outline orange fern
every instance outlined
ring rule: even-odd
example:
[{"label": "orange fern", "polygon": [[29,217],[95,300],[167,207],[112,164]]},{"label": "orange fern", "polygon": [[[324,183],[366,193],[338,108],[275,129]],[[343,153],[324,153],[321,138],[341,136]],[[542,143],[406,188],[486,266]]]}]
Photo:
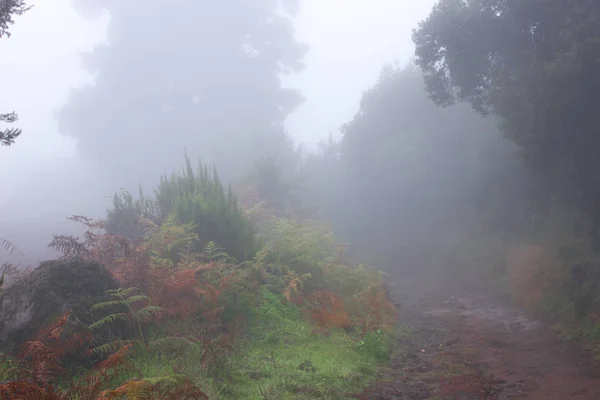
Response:
[{"label": "orange fern", "polygon": [[91,340],[91,336],[87,334],[83,334],[74,335],[69,339],[64,338],[63,332],[66,324],[69,318],[70,312],[68,311],[55,322],[47,327],[40,329],[33,340],[25,342],[20,358],[26,359],[31,361],[32,377],[36,383],[45,385],[52,381],[56,378],[65,373],[64,368],[59,364],[67,353],[82,346]]},{"label": "orange fern", "polygon": [[126,356],[132,345],[126,345],[99,364],[99,368],[95,372],[87,374],[81,381],[72,384],[70,388],[64,393],[66,399],[71,399],[76,398],[80,400],[96,400],[102,397],[101,388],[118,376],[119,371],[119,367],[124,367],[131,370],[131,365],[127,363]]},{"label": "orange fern", "polygon": [[207,400],[209,399],[205,392],[193,385],[189,379],[178,377],[165,377],[156,379],[156,384],[148,380],[130,380],[114,390],[107,390],[102,392],[98,400],[111,400],[124,397],[129,400],[175,399],[182,400]]},{"label": "orange fern", "polygon": [[201,267],[194,269],[181,270],[170,268],[153,268],[150,274],[150,279],[148,292],[154,303],[164,309],[163,316],[166,316],[185,319],[190,317],[199,310],[200,304],[197,293],[200,288],[200,284],[196,276]]},{"label": "orange fern", "polygon": [[56,392],[53,386],[40,386],[32,382],[26,381],[15,381],[2,384],[0,384],[0,399],[7,400],[68,400],[69,398]]},{"label": "orange fern", "polygon": [[396,308],[388,299],[384,288],[378,285],[371,285],[368,289],[358,295],[357,297],[364,310],[364,315],[359,319],[363,328],[363,334],[379,329],[388,330],[392,328],[397,319],[397,315]]},{"label": "orange fern", "polygon": [[350,318],[344,307],[343,299],[336,293],[329,291],[316,291],[307,298],[307,305],[310,311],[312,319],[322,328],[330,328],[334,327],[339,328],[346,328],[350,326]]},{"label": "orange fern", "polygon": [[100,364],[100,370],[105,372],[106,371],[117,366],[122,365],[126,363],[126,356],[129,351],[133,346],[132,344],[128,344],[123,347],[119,350],[110,356]]}]

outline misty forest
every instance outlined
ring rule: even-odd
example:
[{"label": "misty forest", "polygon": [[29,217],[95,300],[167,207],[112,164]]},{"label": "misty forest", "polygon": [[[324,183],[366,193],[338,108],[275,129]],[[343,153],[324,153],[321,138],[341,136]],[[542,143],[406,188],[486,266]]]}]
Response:
[{"label": "misty forest", "polygon": [[[176,399],[535,399],[600,399],[600,136],[593,138],[600,124],[600,0],[430,0],[407,29],[411,56],[390,55],[367,86],[360,87],[351,114],[332,131],[289,134],[290,119],[313,98],[284,82],[311,69],[312,45],[297,37],[297,20],[304,10],[322,3],[309,0],[104,0],[68,0],[74,17],[86,24],[105,19],[105,39],[76,54],[78,62],[91,81],[69,87],[63,105],[53,107],[52,121],[63,139],[74,142],[72,161],[36,162],[22,149],[49,146],[32,124],[39,116],[12,102],[13,92],[4,89],[0,112],[0,167],[3,171],[0,222],[0,398],[41,400]],[[0,0],[0,46],[18,46],[29,18],[42,15],[35,0]],[[308,74],[312,88],[350,87],[360,80],[339,70],[339,76]],[[323,121],[336,112],[336,102],[321,101],[315,116]],[[21,89],[34,104],[43,87],[33,84]],[[403,0],[392,20],[416,6]],[[35,40],[41,52],[49,39],[38,29]],[[319,136],[313,146],[304,144],[303,134]],[[303,131],[320,129],[309,119],[302,122]],[[0,82],[8,88],[13,77],[3,71]],[[325,21],[333,33],[337,21]],[[59,79],[47,71],[44,81]],[[357,6],[340,2],[340,10]]]}]

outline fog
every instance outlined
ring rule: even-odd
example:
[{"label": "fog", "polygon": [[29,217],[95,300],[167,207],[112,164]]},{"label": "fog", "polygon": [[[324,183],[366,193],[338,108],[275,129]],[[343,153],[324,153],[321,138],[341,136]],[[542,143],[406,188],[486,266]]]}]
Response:
[{"label": "fog", "polygon": [[[64,218],[74,214],[102,217],[113,193],[123,187],[135,188],[139,182],[148,188],[157,182],[157,174],[179,167],[185,150],[193,157],[202,156],[203,160],[216,162],[225,177],[229,177],[246,167],[235,153],[224,151],[223,146],[241,139],[233,137],[212,143],[210,139],[224,134],[226,122],[239,122],[248,128],[249,121],[237,117],[203,122],[201,128],[192,128],[180,117],[160,123],[145,104],[133,104],[142,99],[123,81],[109,89],[94,103],[87,104],[76,94],[95,91],[95,70],[85,67],[91,52],[101,52],[103,44],[114,42],[134,45],[124,50],[138,59],[127,59],[124,53],[112,67],[121,72],[128,64],[132,72],[121,79],[137,78],[140,91],[152,87],[157,76],[150,72],[151,66],[168,68],[201,63],[220,54],[218,39],[204,55],[193,33],[175,32],[173,37],[166,36],[166,31],[148,32],[155,21],[149,16],[127,14],[141,8],[137,2],[131,2],[130,9],[119,8],[125,21],[113,20],[110,9],[117,3],[106,2],[107,9],[93,9],[84,1],[58,0],[38,3],[26,14],[17,18],[11,30],[12,36],[1,41],[3,86],[2,109],[19,111],[18,126],[25,132],[13,146],[1,148],[0,166],[5,171],[0,199],[0,235],[14,243],[27,257],[24,263],[33,263],[48,256],[45,247],[52,233],[72,232],[73,226]],[[409,32],[427,13],[434,1],[418,2],[380,0],[368,3],[330,1],[305,1],[285,29],[292,30],[300,46],[289,66],[298,70],[282,76],[282,86],[293,88],[298,100],[278,117],[296,145],[302,144],[311,150],[330,133],[339,138],[339,129],[356,112],[362,92],[375,82],[383,64],[395,60],[408,61],[413,50]],[[198,30],[210,41],[216,39],[210,31],[221,26],[221,36],[232,28],[221,20],[229,17],[233,27],[237,23],[227,9],[229,2],[200,7],[206,23],[217,23]],[[219,79],[230,80],[240,72],[194,67],[194,74],[215,84],[215,90],[223,95],[223,108],[231,105],[227,85],[218,86]],[[183,25],[187,17],[173,7],[165,27]],[[252,98],[244,97],[234,113],[252,115]],[[131,146],[123,145],[128,133],[139,145],[140,154],[132,154]],[[159,124],[165,135],[152,141],[148,130],[158,129]],[[198,145],[212,151],[198,151],[189,137],[202,137]],[[258,76],[250,71],[247,79],[258,82]],[[118,99],[126,100],[115,114]],[[189,47],[189,40],[195,40],[196,51]],[[115,33],[114,29],[127,29],[131,32]],[[154,48],[156,57],[145,58]],[[271,2],[264,2],[265,13]],[[130,52],[139,49],[139,57]],[[230,125],[231,133],[239,128]]]},{"label": "fog", "polygon": [[600,177],[598,120],[600,55],[600,1],[405,0],[0,0],[0,170],[0,398],[21,398],[24,393],[83,399],[127,397],[223,399],[304,398],[531,398],[600,398],[593,351],[600,343]]}]

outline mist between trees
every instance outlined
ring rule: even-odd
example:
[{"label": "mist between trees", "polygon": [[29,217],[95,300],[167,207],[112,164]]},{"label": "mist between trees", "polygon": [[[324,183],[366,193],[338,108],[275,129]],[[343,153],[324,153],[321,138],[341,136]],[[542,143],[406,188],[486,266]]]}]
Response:
[{"label": "mist between trees", "polygon": [[[355,116],[341,128],[341,138],[324,140],[315,152],[298,147],[282,128],[286,117],[302,103],[301,92],[281,87],[281,74],[302,71],[307,47],[295,39],[292,18],[303,2],[247,1],[236,0],[200,2],[175,0],[166,7],[159,1],[108,1],[101,7],[109,12],[108,41],[82,57],[86,69],[95,73],[95,84],[73,90],[67,104],[57,113],[60,131],[78,139],[78,151],[88,163],[91,172],[50,200],[60,204],[61,196],[84,199],[92,192],[97,200],[86,210],[93,216],[103,216],[103,196],[117,192],[107,215],[107,233],[135,239],[145,236],[139,216],[159,230],[182,226],[199,241],[193,251],[201,253],[214,240],[232,260],[225,265],[249,262],[260,266],[267,247],[271,264],[262,278],[278,280],[280,294],[300,288],[303,274],[324,275],[334,244],[324,250],[310,240],[313,224],[328,226],[348,246],[347,258],[377,266],[397,280],[409,275],[441,274],[463,279],[478,275],[497,282],[518,304],[548,319],[572,327],[577,334],[597,339],[600,284],[600,184],[598,120],[600,55],[600,3],[562,1],[440,0],[414,31],[415,57],[411,62],[384,66],[377,82],[365,91]],[[309,258],[311,268],[295,267],[278,274],[275,269],[298,261],[271,243],[293,247],[293,242],[273,242],[275,235],[302,241],[308,247],[294,250]],[[102,10],[93,1],[77,0],[76,5],[91,18]],[[6,248],[26,237],[7,238]],[[181,258],[160,255],[177,265]],[[331,278],[328,290],[340,282]],[[67,212],[58,204],[52,211]],[[179,171],[185,155],[188,163]]]}]

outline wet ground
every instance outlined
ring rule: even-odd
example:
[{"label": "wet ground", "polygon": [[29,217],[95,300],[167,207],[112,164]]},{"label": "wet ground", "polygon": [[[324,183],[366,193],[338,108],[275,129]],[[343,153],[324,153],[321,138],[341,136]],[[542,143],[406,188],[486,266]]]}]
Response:
[{"label": "wet ground", "polygon": [[530,318],[509,304],[507,300],[495,294],[489,287],[475,285],[451,288],[451,285],[440,285],[425,291],[418,282],[405,282],[405,286],[398,286],[393,294],[402,304],[400,315],[401,322],[410,327],[411,333],[401,338],[389,366],[381,371],[377,383],[353,398],[368,400],[462,399],[467,400],[485,399],[502,400],[508,399],[557,400],[600,400],[600,365],[579,343],[565,341],[541,322]]}]

